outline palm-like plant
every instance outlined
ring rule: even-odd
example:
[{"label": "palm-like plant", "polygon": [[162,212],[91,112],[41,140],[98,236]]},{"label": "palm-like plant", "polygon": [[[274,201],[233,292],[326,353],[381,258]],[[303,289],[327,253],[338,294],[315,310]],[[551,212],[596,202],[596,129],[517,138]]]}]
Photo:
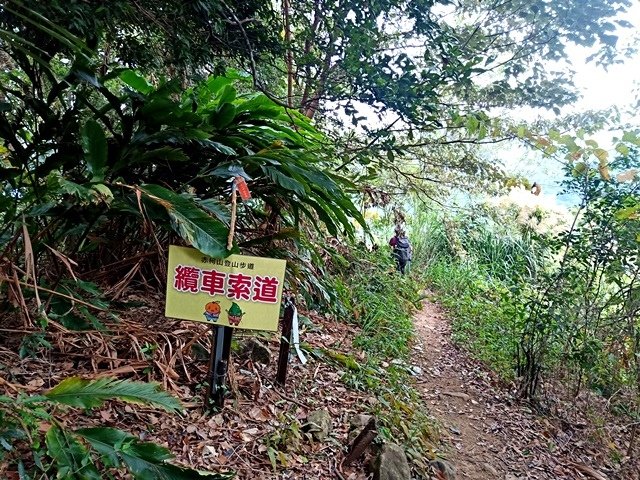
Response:
[{"label": "palm-like plant", "polygon": [[[354,186],[328,169],[332,153],[320,132],[303,115],[289,111],[260,93],[251,92],[240,74],[212,77],[186,90],[177,82],[167,81],[154,86],[136,71],[118,68],[103,72],[94,52],[79,38],[17,2],[8,3],[5,10],[49,39],[56,48],[44,49],[5,29],[0,31],[0,38],[12,70],[1,75],[0,135],[2,139],[0,175],[6,182],[0,193],[1,218],[0,249],[8,260],[0,274],[4,280],[20,278],[22,287],[37,288],[43,281],[56,288],[70,268],[69,256],[80,262],[79,269],[87,271],[109,262],[134,257],[155,248],[161,252],[174,236],[216,258],[244,249],[256,253],[277,252],[276,240],[298,236],[302,223],[315,226],[321,233],[352,235],[352,219],[365,223],[346,192]],[[229,247],[227,241],[230,226],[229,181],[239,176],[248,180],[254,198],[240,206],[236,242]],[[59,265],[62,258],[64,269],[36,269],[46,263]]]}]

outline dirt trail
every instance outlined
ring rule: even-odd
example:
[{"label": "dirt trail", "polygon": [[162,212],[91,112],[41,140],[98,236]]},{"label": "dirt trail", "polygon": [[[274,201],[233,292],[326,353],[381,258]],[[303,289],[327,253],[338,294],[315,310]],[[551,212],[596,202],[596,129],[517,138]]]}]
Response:
[{"label": "dirt trail", "polygon": [[640,473],[634,469],[624,471],[612,463],[606,454],[586,439],[589,435],[584,423],[568,416],[552,419],[536,415],[526,404],[518,402],[485,367],[453,344],[449,322],[443,310],[436,304],[425,300],[422,309],[414,317],[416,332],[412,362],[423,369],[417,380],[431,413],[441,424],[441,434],[446,444],[450,446],[446,452],[446,458],[456,469],[455,479],[472,480],[563,480],[586,479],[609,480],[617,479],[636,480],[640,478]]},{"label": "dirt trail", "polygon": [[422,309],[414,318],[417,337],[414,347],[415,353],[414,361],[419,357],[424,370],[419,382],[432,414],[438,418],[442,424],[442,435],[452,447],[447,459],[456,467],[456,478],[464,479],[483,480],[491,478],[505,478],[505,466],[498,458],[503,447],[499,438],[491,433],[492,425],[498,423],[498,419],[488,412],[485,404],[487,400],[479,390],[489,387],[490,378],[464,354],[452,345],[450,327],[439,307],[431,302],[425,301]]}]

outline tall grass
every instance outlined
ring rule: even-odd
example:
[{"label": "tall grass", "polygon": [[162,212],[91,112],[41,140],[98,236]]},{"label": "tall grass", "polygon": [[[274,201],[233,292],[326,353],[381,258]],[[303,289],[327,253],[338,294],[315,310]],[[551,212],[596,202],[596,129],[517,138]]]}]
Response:
[{"label": "tall grass", "polygon": [[476,212],[466,217],[451,218],[438,211],[431,210],[422,212],[412,217],[409,229],[415,252],[414,257],[413,274],[436,293],[440,301],[451,314],[454,340],[463,345],[477,358],[487,363],[504,378],[513,378],[514,367],[520,328],[524,313],[515,286],[521,286],[529,279],[534,278],[540,265],[541,255],[531,238],[517,229],[500,226],[487,217],[479,217]]},{"label": "tall grass", "polygon": [[511,281],[526,278],[535,278],[541,257],[530,237],[516,232],[500,232],[490,224],[477,224],[467,228],[461,233],[463,246],[487,272],[492,277],[496,277],[504,281]]},{"label": "tall grass", "polygon": [[428,266],[423,273],[423,278],[426,284],[437,293],[438,299],[451,315],[454,341],[469,350],[474,356],[488,365],[506,380],[514,377],[514,361],[517,353],[518,335],[522,317],[521,307],[512,293],[501,280],[492,279],[479,265],[469,261],[463,263],[453,260],[441,260]]},{"label": "tall grass", "polygon": [[445,231],[443,219],[441,213],[431,209],[418,209],[409,223],[408,234],[412,244],[413,250],[413,266],[430,265],[443,258],[450,258],[454,255],[454,251],[452,247]]}]

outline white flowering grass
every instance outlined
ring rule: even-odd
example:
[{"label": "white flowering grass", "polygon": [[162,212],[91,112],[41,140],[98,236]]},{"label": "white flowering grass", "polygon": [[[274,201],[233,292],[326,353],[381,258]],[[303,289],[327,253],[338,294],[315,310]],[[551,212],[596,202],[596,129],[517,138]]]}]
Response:
[{"label": "white flowering grass", "polygon": [[568,209],[558,204],[553,197],[545,195],[543,191],[538,196],[532,194],[527,190],[521,187],[514,187],[505,195],[490,198],[486,202],[497,214],[511,217],[517,224],[527,227],[540,234],[554,234],[566,229],[572,220],[572,216]]}]

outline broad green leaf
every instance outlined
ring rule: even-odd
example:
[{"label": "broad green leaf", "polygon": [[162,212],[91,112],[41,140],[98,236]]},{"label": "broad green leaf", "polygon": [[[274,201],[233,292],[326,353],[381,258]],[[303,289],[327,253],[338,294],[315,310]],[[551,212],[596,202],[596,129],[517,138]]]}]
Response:
[{"label": "broad green leaf", "polygon": [[218,218],[221,222],[228,223],[230,220],[230,213],[228,208],[224,204],[219,201],[215,199],[204,199],[202,200],[197,200],[199,206],[210,212]]},{"label": "broad green leaf", "polygon": [[153,86],[149,84],[143,76],[136,72],[132,70],[126,70],[120,73],[120,79],[126,84],[130,87],[139,92],[145,94],[149,93],[153,90]]},{"label": "broad green leaf", "polygon": [[598,159],[601,163],[607,161],[609,155],[607,151],[601,148],[596,148],[593,153]]},{"label": "broad green leaf", "polygon": [[170,216],[174,230],[186,241],[203,253],[214,258],[223,258],[239,250],[235,247],[230,251],[226,250],[228,229],[224,224],[210,216],[201,209],[193,199],[186,198],[172,191],[158,185],[148,184],[137,187],[150,200],[164,207]]},{"label": "broad green leaf", "polygon": [[262,168],[266,175],[274,182],[283,188],[292,191],[301,196],[305,196],[306,189],[304,185],[296,180],[286,175],[281,172],[275,167],[263,166]]},{"label": "broad green leaf", "polygon": [[470,135],[474,135],[478,129],[479,125],[479,122],[477,118],[473,115],[468,115],[466,121],[466,127]]},{"label": "broad green leaf", "polygon": [[549,139],[555,141],[561,141],[561,136],[559,131],[555,129],[551,129],[550,131],[549,129],[548,135]]},{"label": "broad green leaf", "polygon": [[201,142],[204,146],[208,146],[221,153],[228,156],[235,156],[237,155],[236,151],[232,148],[219,142],[214,141],[210,140],[205,140]]},{"label": "broad green leaf", "polygon": [[136,479],[151,480],[193,480],[197,479],[224,480],[233,478],[234,474],[220,474],[199,471],[166,463],[174,457],[167,448],[148,442],[142,442],[136,437],[120,430],[104,427],[78,429],[75,433],[83,438],[98,452],[115,465],[120,465],[124,463]]},{"label": "broad green leaf", "polygon": [[48,454],[52,459],[57,471],[57,478],[61,479],[70,480],[76,479],[83,480],[101,480],[101,476],[93,464],[92,459],[88,451],[75,437],[72,433],[65,431],[56,425],[52,425],[46,433],[45,438]]},{"label": "broad green leaf", "polygon": [[206,84],[207,88],[212,94],[216,94],[224,87],[232,83],[231,79],[225,76],[218,76],[216,77],[211,77],[207,80]]},{"label": "broad green leaf", "polygon": [[82,437],[101,455],[107,458],[109,463],[115,467],[119,467],[121,463],[117,453],[116,448],[121,448],[124,443],[129,442],[138,441],[137,437],[118,429],[107,427],[92,427],[77,429],[74,433]]},{"label": "broad green leaf", "polygon": [[108,151],[107,141],[103,131],[99,124],[94,120],[90,119],[84,125],[81,132],[82,144],[88,169],[92,176],[91,182],[100,182],[104,180]]},{"label": "broad green leaf", "polygon": [[623,133],[622,140],[624,142],[632,143],[636,145],[640,145],[640,138],[636,132],[628,131],[627,131]]},{"label": "broad green leaf", "polygon": [[[182,112],[180,105],[168,98],[164,97],[159,97],[157,98],[153,98],[149,101],[139,110],[140,114],[144,116],[146,120],[150,123],[158,125],[174,125],[179,118]],[[177,123],[181,124],[185,122],[180,121]]]},{"label": "broad green leaf", "polygon": [[92,185],[91,188],[95,193],[95,195],[99,201],[103,201],[107,204],[110,204],[114,197],[113,193],[105,184],[97,183],[99,184]]},{"label": "broad green leaf", "polygon": [[85,408],[91,408],[101,406],[106,400],[117,399],[132,403],[152,405],[173,412],[182,410],[182,406],[178,400],[166,392],[161,390],[159,384],[116,379],[106,377],[93,380],[88,380],[77,377],[70,377],[61,382],[56,386],[44,394],[49,400],[76,407]]},{"label": "broad green leaf", "polygon": [[[85,61],[92,61],[92,52],[85,42],[65,28],[53,22],[33,9],[28,9],[28,16],[12,8],[11,2],[4,2],[3,9],[10,12],[28,23],[32,24],[35,28],[40,30],[65,45],[77,54],[82,56]],[[19,2],[13,2],[19,4]]]},{"label": "broad green leaf", "polygon": [[56,179],[60,188],[60,191],[76,197],[79,201],[80,205],[87,204],[94,202],[96,198],[96,192],[90,188],[78,184],[67,180],[61,176],[57,176]]},{"label": "broad green leaf", "polygon": [[144,153],[133,159],[133,162],[143,164],[153,160],[164,160],[172,162],[184,162],[189,161],[189,157],[181,149],[167,146],[164,146]]},{"label": "broad green leaf", "polygon": [[224,105],[223,104],[232,102],[236,97],[236,90],[233,86],[229,84],[224,87],[221,92],[218,100],[220,105]]},{"label": "broad green leaf", "polygon": [[275,104],[268,97],[263,94],[258,94],[243,102],[237,104],[237,110],[238,114],[242,112],[248,115],[249,118],[276,118],[282,113],[282,108]]},{"label": "broad green leaf", "polygon": [[328,231],[332,236],[336,236],[338,232],[336,225],[333,219],[329,214],[326,208],[312,200],[306,199],[305,203],[311,206],[314,210],[320,219],[325,225]]},{"label": "broad green leaf", "polygon": [[276,471],[277,468],[276,451],[273,447],[269,446],[267,449],[267,453],[270,460],[270,462],[274,471]]},{"label": "broad green leaf", "polygon": [[211,114],[210,118],[210,122],[213,127],[217,129],[222,129],[228,126],[233,120],[236,114],[237,109],[233,104],[229,103],[223,103],[215,112]]},{"label": "broad green leaf", "polygon": [[223,178],[230,178],[240,176],[248,180],[253,179],[247,174],[242,165],[235,163],[221,163],[214,169],[208,172],[207,171],[207,175],[217,176]]},{"label": "broad green leaf", "polygon": [[640,204],[634,206],[625,208],[618,210],[615,214],[615,218],[622,221],[632,219],[630,218],[635,218],[638,216],[638,212],[640,212]]},{"label": "broad green leaf", "polygon": [[322,171],[311,168],[304,168],[293,165],[285,165],[284,168],[290,171],[299,178],[306,179],[306,183],[316,189],[322,189],[337,197],[344,195],[337,184],[328,176]]},{"label": "broad green leaf", "polygon": [[559,137],[558,141],[569,148],[569,151],[575,151],[579,148],[575,141],[575,140],[572,136],[568,135],[563,135]]},{"label": "broad green leaf", "polygon": [[333,199],[337,200],[338,206],[341,206],[343,208],[332,208],[331,204],[327,202],[331,199],[322,198],[316,194],[315,199],[320,206],[333,216],[337,218],[338,222],[343,226],[344,232],[348,235],[350,234],[353,228],[351,223],[343,211],[345,206],[341,199]]}]

